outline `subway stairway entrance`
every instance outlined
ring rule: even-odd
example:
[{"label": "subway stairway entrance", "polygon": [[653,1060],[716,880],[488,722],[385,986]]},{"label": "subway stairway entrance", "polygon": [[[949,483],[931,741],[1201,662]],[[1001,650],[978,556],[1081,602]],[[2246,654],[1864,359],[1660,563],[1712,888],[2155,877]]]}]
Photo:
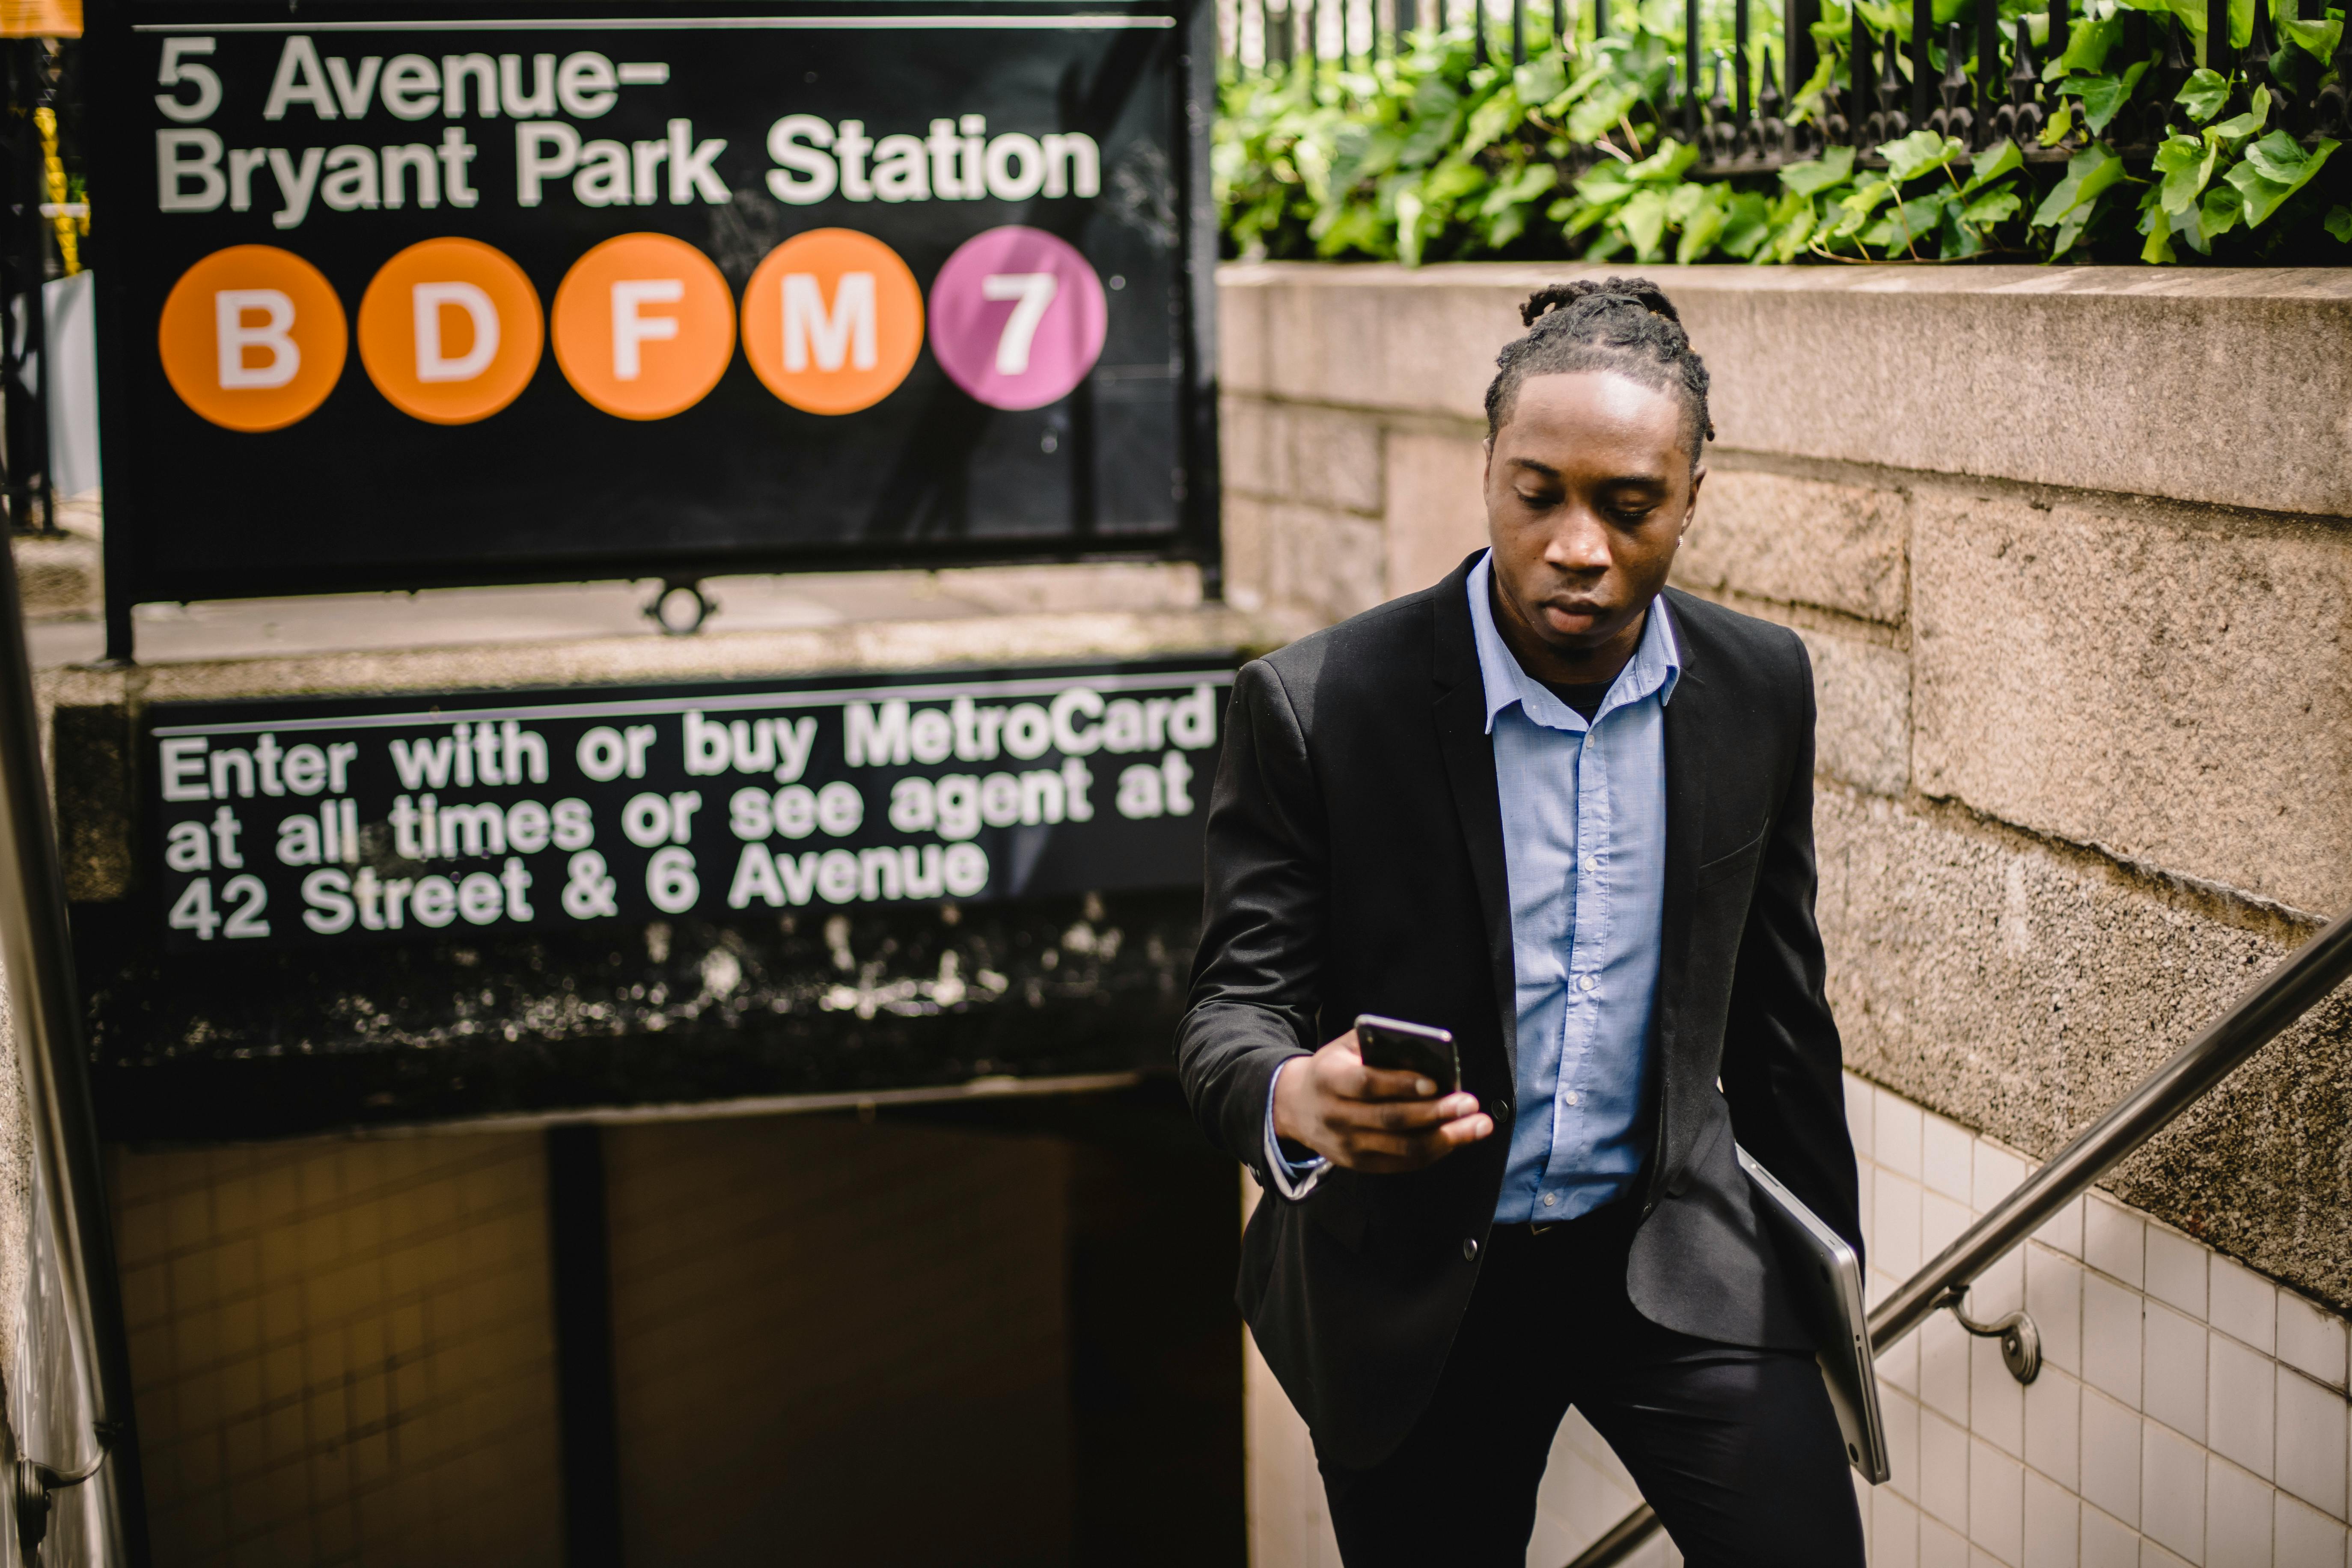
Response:
[{"label": "subway stairway entrance", "polygon": [[1171,1084],[1150,1080],[1109,1092],[810,1114],[650,1120],[202,1147],[110,1146],[109,1155],[155,1563],[165,1565],[352,1564],[1239,1563],[1244,1556],[1240,1323],[1229,1300],[1239,1240],[1230,1166],[1200,1139]]}]

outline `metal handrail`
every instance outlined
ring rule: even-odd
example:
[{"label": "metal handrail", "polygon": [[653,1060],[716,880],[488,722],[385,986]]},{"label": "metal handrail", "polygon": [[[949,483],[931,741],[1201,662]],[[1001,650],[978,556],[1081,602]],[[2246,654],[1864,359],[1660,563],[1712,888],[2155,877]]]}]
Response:
[{"label": "metal handrail", "polygon": [[20,1530],[36,1541],[46,1521],[47,1492],[97,1477],[104,1541],[100,1561],[141,1568],[150,1561],[136,1439],[132,1430],[129,1354],[81,1028],[81,998],[75,979],[63,876],[40,747],[37,708],[14,559],[0,562],[0,969],[6,975],[5,1002],[22,1066],[37,1185],[56,1239],[60,1293],[70,1325],[66,1353],[89,1385],[97,1458],[67,1468],[42,1463],[18,1467],[16,1478]]},{"label": "metal handrail", "polygon": [[[1971,1282],[2127,1156],[2192,1106],[2229,1074],[2335,991],[2352,973],[2352,912],[2326,927],[2249,990],[2197,1040],[2167,1061],[1879,1305],[1869,1321],[1873,1347],[1884,1350],[1943,1307],[1957,1307]],[[1654,1513],[1643,1504],[1570,1563],[1568,1568],[1605,1568],[1622,1562],[1660,1528]]]}]

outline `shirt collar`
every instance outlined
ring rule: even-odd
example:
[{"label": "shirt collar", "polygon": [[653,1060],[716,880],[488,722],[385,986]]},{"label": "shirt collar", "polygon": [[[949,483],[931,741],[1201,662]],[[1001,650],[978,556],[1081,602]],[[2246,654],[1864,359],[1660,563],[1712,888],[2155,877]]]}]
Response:
[{"label": "shirt collar", "polygon": [[[1542,726],[1575,732],[1590,728],[1583,717],[1525,671],[1496,627],[1491,606],[1492,551],[1487,552],[1472,570],[1465,584],[1486,700],[1486,729],[1491,735],[1496,717],[1516,703],[1528,720]],[[1619,674],[1595,716],[1595,722],[1616,709],[1632,705],[1656,692],[1662,707],[1669,701],[1682,668],[1679,643],[1664,594],[1654,598],[1643,636],[1632,658]]]}]

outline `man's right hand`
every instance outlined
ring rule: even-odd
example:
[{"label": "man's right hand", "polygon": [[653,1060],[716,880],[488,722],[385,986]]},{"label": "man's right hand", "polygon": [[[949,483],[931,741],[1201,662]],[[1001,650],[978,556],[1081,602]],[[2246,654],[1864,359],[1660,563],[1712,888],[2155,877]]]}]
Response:
[{"label": "man's right hand", "polygon": [[1496,1125],[1472,1095],[1460,1091],[1438,1097],[1436,1084],[1414,1072],[1370,1068],[1363,1064],[1357,1035],[1352,1028],[1303,1060],[1296,1060],[1280,1073],[1275,1092],[1274,1117],[1277,1135],[1306,1146],[1342,1167],[1374,1173],[1402,1173],[1424,1168],[1458,1148],[1492,1135]]}]

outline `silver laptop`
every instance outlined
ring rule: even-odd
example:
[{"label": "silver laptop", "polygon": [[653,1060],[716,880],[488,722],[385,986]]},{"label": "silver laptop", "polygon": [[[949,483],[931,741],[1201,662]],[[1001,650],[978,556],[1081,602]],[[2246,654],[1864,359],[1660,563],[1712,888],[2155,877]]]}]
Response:
[{"label": "silver laptop", "polygon": [[1819,1363],[1853,1468],[1874,1485],[1888,1480],[1890,1470],[1859,1261],[1854,1250],[1754,1158],[1735,1144],[1738,1163],[1764,1200],[1758,1208],[1780,1236],[1800,1309],[1815,1341]]}]

